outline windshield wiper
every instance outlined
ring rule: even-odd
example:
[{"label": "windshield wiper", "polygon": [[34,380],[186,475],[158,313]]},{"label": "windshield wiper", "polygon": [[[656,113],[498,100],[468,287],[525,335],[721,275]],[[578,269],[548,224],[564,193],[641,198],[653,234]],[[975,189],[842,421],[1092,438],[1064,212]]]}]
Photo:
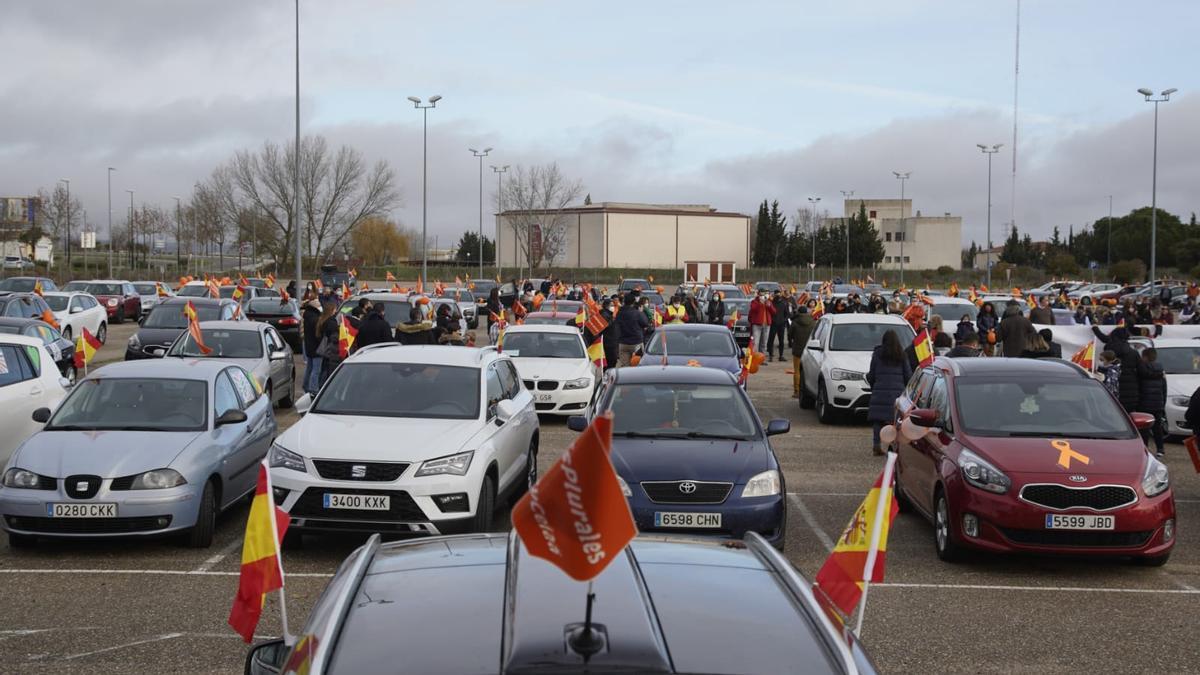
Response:
[{"label": "windshield wiper", "polygon": [[751,440],[751,438],[743,435],[711,433],[695,431],[690,431],[685,435],[689,438],[709,439],[742,441]]},{"label": "windshield wiper", "polygon": [[1068,433],[1053,431],[1015,431],[1003,433],[1005,437],[1052,438],[1069,438],[1092,439],[1107,439],[1111,440],[1117,438],[1111,434],[1103,435],[1099,434],[1077,433]]},{"label": "windshield wiper", "polygon": [[680,434],[660,433],[650,433],[638,431],[625,431],[615,433],[614,435],[630,438],[683,438],[686,437]]}]

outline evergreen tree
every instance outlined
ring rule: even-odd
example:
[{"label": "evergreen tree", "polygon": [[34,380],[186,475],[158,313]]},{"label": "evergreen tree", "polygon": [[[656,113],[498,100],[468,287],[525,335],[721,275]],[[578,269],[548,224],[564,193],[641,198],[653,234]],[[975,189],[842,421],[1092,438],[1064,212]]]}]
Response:
[{"label": "evergreen tree", "polygon": [[781,254],[785,253],[787,241],[786,230],[786,218],[780,210],[778,200],[773,200],[768,216],[768,231],[772,245],[772,266],[778,267],[781,261]]},{"label": "evergreen tree", "polygon": [[1027,261],[1024,249],[1017,228],[1014,223],[1011,228],[1000,255],[1000,261],[1016,265],[1024,265]]},{"label": "evergreen tree", "polygon": [[859,211],[851,217],[849,223],[850,259],[852,267],[858,267],[869,268],[883,260],[884,254],[884,249],[878,232],[867,216],[865,202],[861,201]]},{"label": "evergreen tree", "polygon": [[770,240],[770,227],[767,201],[764,199],[760,206],[756,217],[755,238],[752,255],[753,266],[766,266],[773,258],[774,245]]},{"label": "evergreen tree", "polygon": [[1063,244],[1058,226],[1055,225],[1052,231],[1052,235],[1049,244],[1052,249],[1057,249],[1061,248]]}]

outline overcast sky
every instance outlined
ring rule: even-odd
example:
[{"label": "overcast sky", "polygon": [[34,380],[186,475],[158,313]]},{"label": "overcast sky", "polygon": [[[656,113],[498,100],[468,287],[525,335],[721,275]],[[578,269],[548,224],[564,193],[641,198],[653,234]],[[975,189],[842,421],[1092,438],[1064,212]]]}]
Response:
[{"label": "overcast sky", "polygon": [[[445,96],[429,116],[429,214],[431,235],[453,240],[478,220],[478,165],[466,148],[493,146],[484,168],[488,202],[496,183],[488,165],[557,162],[598,201],[702,203],[750,214],[762,198],[778,199],[789,213],[815,196],[840,213],[840,190],[854,190],[856,197],[898,197],[893,169],[913,172],[906,192],[926,215],[950,212],[964,216],[964,243],[984,240],[987,164],[975,143],[1004,143],[993,164],[993,241],[1010,217],[1015,0],[665,1],[496,1],[301,0],[301,122],[303,133],[319,133],[393,164],[405,199],[394,217],[419,228],[421,208],[421,116],[404,97]],[[114,218],[121,219],[129,198],[167,206],[236,149],[292,138],[294,120],[293,3],[288,0],[7,0],[0,21],[0,196],[26,195],[66,177],[96,223],[105,223],[106,166],[118,167],[113,182]],[[1200,24],[1200,3],[1190,0],[1025,0],[1022,7],[1017,223],[1038,237],[1105,216],[1110,193],[1118,214],[1150,202],[1153,107],[1134,91],[1140,87],[1181,90],[1160,108],[1159,205],[1184,216],[1200,208],[1200,79],[1194,31]]]}]

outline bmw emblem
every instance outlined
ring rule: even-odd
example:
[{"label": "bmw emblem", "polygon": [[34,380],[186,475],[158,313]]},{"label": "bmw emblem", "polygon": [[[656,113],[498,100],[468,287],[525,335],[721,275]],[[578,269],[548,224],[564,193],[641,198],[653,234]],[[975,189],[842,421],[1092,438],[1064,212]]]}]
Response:
[{"label": "bmw emblem", "polygon": [[1088,480],[1086,475],[1073,475],[1069,476],[1069,480],[1076,482],[1085,482]]},{"label": "bmw emblem", "polygon": [[686,494],[691,494],[695,492],[697,488],[696,483],[689,481],[684,481],[679,484],[679,489],[681,493]]}]

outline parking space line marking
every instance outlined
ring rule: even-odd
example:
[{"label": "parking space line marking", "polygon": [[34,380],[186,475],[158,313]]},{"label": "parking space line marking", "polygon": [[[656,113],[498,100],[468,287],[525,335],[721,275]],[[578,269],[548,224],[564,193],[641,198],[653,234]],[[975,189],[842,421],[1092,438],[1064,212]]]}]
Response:
[{"label": "parking space line marking", "polygon": [[244,542],[239,539],[235,539],[219,552],[206,559],[202,564],[197,567],[195,571],[200,572],[204,572],[208,571],[221,562],[225,558],[241,547]]},{"label": "parking space line marking", "polygon": [[1166,570],[1160,570],[1160,573],[1170,581],[1183,589],[1191,591],[1197,591],[1197,589],[1189,584],[1181,580]]},{"label": "parking space line marking", "polygon": [[925,583],[884,582],[879,584],[873,584],[872,588],[910,588],[964,590],[993,590],[1098,593],[1157,594],[1200,595],[1200,590],[1194,589],[1147,589],[1125,588],[1082,587],[1046,586],[990,585],[982,584],[947,584]]},{"label": "parking space line marking", "polygon": [[[235,577],[240,575],[240,571],[212,571],[178,570],[134,569],[36,569],[22,568],[20,569],[0,569],[0,574],[88,574],[111,575],[157,575],[180,576],[208,576]],[[285,578],[331,578],[333,573],[323,573],[285,572]]]},{"label": "parking space line marking", "polygon": [[820,526],[816,519],[801,499],[796,493],[788,493],[788,497],[797,510],[821,543],[827,551],[832,551],[834,547],[833,541],[831,539]]},{"label": "parking space line marking", "polygon": [[168,633],[151,638],[113,646],[93,651],[62,657],[62,660],[72,660],[82,658],[125,648],[130,647],[173,639],[182,637],[185,633]]},{"label": "parking space line marking", "polygon": [[866,493],[860,492],[856,492],[852,493],[848,492],[788,492],[789,496],[793,495],[800,496],[826,496],[849,497],[864,497]]}]

